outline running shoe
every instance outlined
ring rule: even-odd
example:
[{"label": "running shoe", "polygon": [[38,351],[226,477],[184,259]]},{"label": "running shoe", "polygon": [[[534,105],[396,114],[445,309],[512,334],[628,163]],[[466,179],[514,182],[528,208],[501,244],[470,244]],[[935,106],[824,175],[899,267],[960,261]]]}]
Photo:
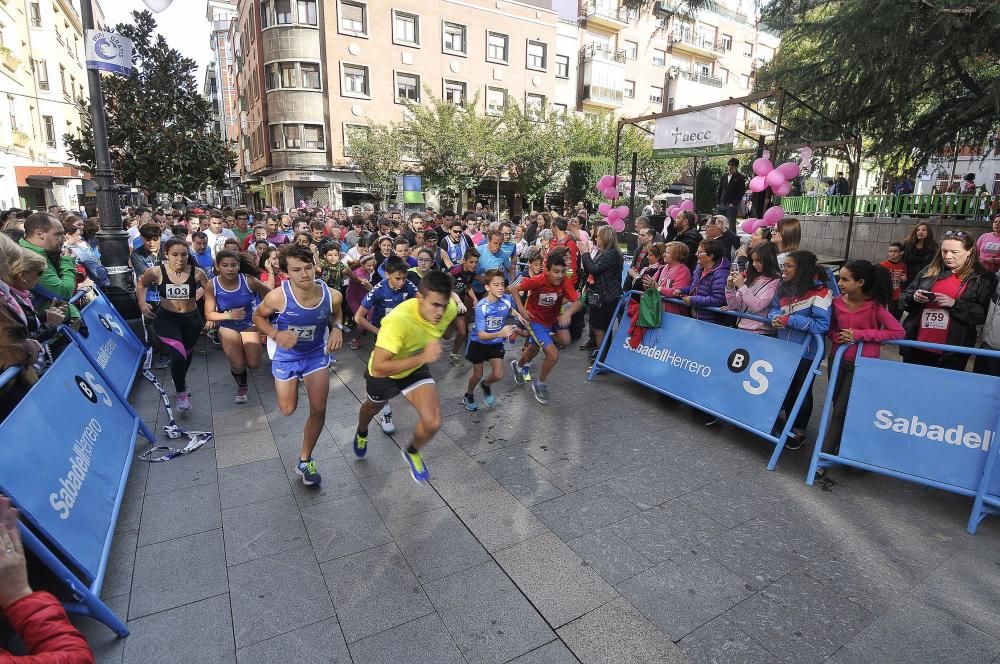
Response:
[{"label": "running shoe", "polygon": [[313,486],[321,483],[321,476],[317,469],[315,461],[311,459],[307,461],[299,461],[295,469],[296,474],[301,476],[303,484],[307,486]]},{"label": "running shoe", "polygon": [[235,404],[246,404],[248,400],[248,386],[239,386],[236,393],[234,400]]},{"label": "running shoe", "polygon": [[492,392],[491,388],[485,381],[481,381],[480,386],[484,393],[484,400],[488,407],[492,407],[496,404],[496,399]]},{"label": "running shoe", "polygon": [[190,401],[190,397],[189,392],[178,392],[176,398],[177,409],[182,412],[191,410],[192,407]]},{"label": "running shoe", "polygon": [[361,346],[361,342],[360,338],[356,337],[349,342],[349,348],[352,350],[360,350]]},{"label": "running shoe", "polygon": [[539,403],[546,405],[549,403],[549,399],[547,386],[537,380],[533,380],[531,383],[532,389],[534,396]]},{"label": "running shoe", "polygon": [[463,395],[462,403],[468,411],[474,412],[478,410],[478,406],[474,399],[467,395]]},{"label": "running shoe", "polygon": [[353,443],[353,447],[354,453],[357,458],[362,458],[366,455],[367,449],[367,434],[363,436],[360,433],[356,432]]},{"label": "running shoe", "polygon": [[790,450],[797,450],[801,448],[805,442],[805,434],[803,433],[791,432],[788,436],[785,443],[784,448]]},{"label": "running shoe", "polygon": [[214,328],[212,328],[207,331],[206,335],[209,339],[214,345],[221,345],[218,330]]},{"label": "running shoe", "polygon": [[461,354],[451,353],[449,356],[450,361],[453,366],[458,367],[462,366],[463,360],[464,359]]},{"label": "running shoe", "polygon": [[532,381],[531,367],[529,363],[529,365],[524,365],[520,370],[521,377],[523,382],[527,383]]},{"label": "running shoe", "polygon": [[419,452],[411,453],[405,450],[401,450],[402,455],[409,465],[412,479],[418,483],[426,483],[429,479],[429,471],[424,462]]},{"label": "running shoe", "polygon": [[392,411],[387,407],[381,411],[377,417],[377,420],[384,433],[388,434],[392,434],[396,431],[395,426],[392,421]]},{"label": "running shoe", "polygon": [[168,368],[170,364],[170,355],[159,355],[154,358],[152,364],[152,368],[158,370]]},{"label": "running shoe", "polygon": [[518,361],[513,359],[510,363],[512,370],[512,375],[515,385],[521,385],[525,382],[522,376],[522,369],[518,365]]}]

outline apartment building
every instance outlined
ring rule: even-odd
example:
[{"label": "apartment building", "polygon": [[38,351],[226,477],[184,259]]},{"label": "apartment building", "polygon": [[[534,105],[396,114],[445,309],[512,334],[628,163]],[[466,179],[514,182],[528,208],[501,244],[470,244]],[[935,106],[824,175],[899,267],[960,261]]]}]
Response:
[{"label": "apartment building", "polygon": [[237,107],[236,86],[231,67],[234,59],[234,54],[230,36],[231,23],[236,17],[236,2],[228,0],[207,0],[206,16],[212,26],[210,42],[213,55],[213,59],[209,66],[213,68],[216,81],[216,99],[218,103],[219,125],[218,134],[221,138],[236,142],[239,136],[239,120]]},{"label": "apartment building", "polygon": [[0,114],[0,198],[1,207],[23,207],[57,204],[76,209],[83,204],[85,182],[89,185],[89,176],[69,161],[63,136],[80,130],[80,113],[76,100],[87,97],[82,26],[78,6],[67,0],[30,0],[25,2],[0,2],[0,94],[4,112]]}]

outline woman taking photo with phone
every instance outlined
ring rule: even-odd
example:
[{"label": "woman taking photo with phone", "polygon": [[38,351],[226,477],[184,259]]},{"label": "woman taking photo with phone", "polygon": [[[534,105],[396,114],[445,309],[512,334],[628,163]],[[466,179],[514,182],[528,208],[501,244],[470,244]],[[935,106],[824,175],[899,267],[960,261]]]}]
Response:
[{"label": "woman taking photo with phone", "polygon": [[[939,250],[930,264],[916,275],[902,295],[901,305],[909,314],[904,324],[907,339],[931,343],[973,347],[976,341],[976,326],[984,323],[997,276],[979,264],[975,243],[966,231],[949,231],[944,236]],[[963,371],[968,358],[967,354],[912,348],[905,354],[904,360],[911,363]]]}]

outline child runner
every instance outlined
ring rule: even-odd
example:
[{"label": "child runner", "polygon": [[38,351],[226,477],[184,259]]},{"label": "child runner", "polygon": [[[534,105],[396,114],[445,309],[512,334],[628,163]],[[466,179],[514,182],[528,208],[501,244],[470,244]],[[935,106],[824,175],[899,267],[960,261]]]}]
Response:
[{"label": "child runner", "polygon": [[[477,267],[480,255],[474,247],[469,247],[465,252],[461,263],[451,268],[450,273],[453,279],[454,287],[454,292],[468,308],[476,305],[477,299],[472,287],[476,277]],[[451,354],[449,358],[453,366],[461,366],[463,357],[460,353],[464,350],[468,332],[468,322],[464,314],[455,317],[455,325],[456,331]]]},{"label": "child runner", "polygon": [[[186,377],[203,324],[197,300],[202,296],[202,289],[209,283],[205,271],[192,264],[187,243],[183,239],[175,237],[167,240],[163,245],[164,263],[146,270],[137,283],[136,294],[140,310],[146,316],[153,318],[153,327],[161,342],[169,348],[171,376],[176,390],[176,402],[178,411],[189,411],[191,407],[186,381]],[[145,298],[149,286],[155,286],[161,302],[154,313]]]},{"label": "child runner", "polygon": [[436,386],[427,365],[440,357],[442,350],[438,341],[457,315],[457,308],[451,299],[453,283],[449,275],[440,271],[431,271],[422,280],[417,297],[399,304],[383,321],[365,372],[367,400],[360,408],[358,428],[354,440],[354,453],[359,459],[367,453],[368,424],[390,399],[401,394],[414,406],[419,417],[411,443],[402,453],[410,468],[411,475],[416,482],[426,482],[429,478],[429,471],[420,454],[420,450],[439,429],[441,420],[440,400]]},{"label": "child runner", "polygon": [[880,264],[889,272],[892,288],[891,296],[888,306],[889,311],[898,321],[901,317],[903,312],[900,304],[902,285],[907,282],[907,264],[902,260],[903,254],[903,245],[898,242],[894,242],[889,245],[887,252],[887,259]]},{"label": "child runner", "polygon": [[[342,326],[341,294],[316,280],[313,254],[310,248],[293,243],[280,252],[280,267],[288,276],[288,280],[267,295],[254,312],[253,322],[268,339],[269,353],[273,350],[272,365],[278,407],[284,416],[291,415],[297,407],[299,381],[304,382],[309,402],[309,415],[304,427],[302,447],[295,470],[306,486],[318,485],[322,479],[311,456],[324,423],[329,387],[328,367],[331,353],[342,346]],[[268,318],[275,314],[277,318],[273,325]]]},{"label": "child runner", "polygon": [[[832,301],[832,314],[828,336],[832,343],[828,368],[832,369],[834,355],[840,345],[863,342],[863,357],[876,358],[880,356],[880,342],[905,338],[905,330],[887,308],[893,287],[889,272],[882,265],[877,266],[865,260],[853,260],[844,265],[839,272],[838,283],[841,294]],[[840,366],[839,379],[835,388],[830,424],[823,450],[838,454],[857,353],[856,345],[846,351]],[[820,476],[826,470],[820,467]]]},{"label": "child runner", "polygon": [[[518,312],[528,322],[531,336],[526,342],[520,359],[511,361],[516,385],[530,380],[535,399],[544,405],[549,402],[546,380],[559,359],[559,352],[553,341],[566,345],[570,342],[569,325],[572,315],[582,308],[577,292],[566,278],[566,252],[555,250],[550,252],[546,260],[546,268],[543,274],[516,282],[508,288],[508,292],[513,296]],[[544,360],[539,377],[532,379],[529,365],[540,350],[544,351]],[[521,290],[528,291],[529,295],[526,306],[520,295]],[[560,314],[565,299],[572,303],[570,308]]]},{"label": "child runner", "polygon": [[407,274],[407,278],[415,287],[419,288],[420,281],[431,269],[435,269],[434,260],[434,249],[420,248],[417,253],[417,266],[409,268]]},{"label": "child runner", "polygon": [[[408,266],[402,257],[390,256],[384,263],[385,278],[366,295],[354,315],[354,319],[359,329],[377,335],[382,321],[389,312],[409,298],[416,296],[418,290],[406,277]],[[385,433],[391,434],[395,431],[390,404],[386,402],[379,416],[379,424]]]},{"label": "child runner", "polygon": [[[474,365],[463,400],[463,405],[470,411],[475,411],[479,408],[475,401],[474,392],[477,385],[481,386],[487,406],[492,407],[496,401],[490,386],[503,378],[504,339],[509,337],[517,331],[515,325],[504,325],[508,316],[513,315],[519,318],[510,295],[506,293],[504,288],[505,278],[502,270],[492,269],[483,274],[486,294],[475,306],[474,326],[470,334],[466,358]],[[490,362],[491,374],[484,379],[484,362]]]},{"label": "child runner", "polygon": [[[799,392],[808,376],[813,358],[822,348],[815,348],[809,337],[813,334],[825,334],[829,328],[832,295],[825,284],[826,276],[825,270],[818,266],[815,254],[804,250],[796,250],[787,254],[781,267],[782,279],[767,317],[776,331],[777,338],[798,343],[808,343],[781,408],[785,416],[789,415]],[[788,449],[799,449],[805,441],[805,429],[809,422],[813,405],[811,383],[784,447]]]},{"label": "child runner", "polygon": [[232,251],[222,250],[216,254],[216,268],[218,275],[209,282],[205,288],[206,319],[219,323],[219,335],[222,347],[231,367],[231,372],[237,384],[237,390],[234,400],[237,404],[247,403],[248,382],[247,369],[255,369],[260,366],[262,357],[260,335],[253,323],[253,310],[256,303],[264,298],[272,290],[254,277],[241,274],[239,256]]},{"label": "child runner", "polygon": [[[351,271],[352,277],[347,288],[347,304],[350,311],[355,312],[359,309],[364,298],[374,288],[371,281],[375,272],[376,258],[372,253],[361,257],[359,266]],[[360,329],[350,343],[350,349],[355,350],[360,349],[361,339],[365,331]]]}]

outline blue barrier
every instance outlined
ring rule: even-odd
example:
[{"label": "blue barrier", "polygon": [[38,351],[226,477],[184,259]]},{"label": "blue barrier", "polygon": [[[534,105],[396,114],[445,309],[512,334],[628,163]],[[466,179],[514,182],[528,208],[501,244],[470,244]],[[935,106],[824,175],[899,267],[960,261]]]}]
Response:
[{"label": "blue barrier", "polygon": [[[818,468],[839,465],[849,466],[975,498],[967,529],[972,535],[986,514],[1000,514],[1000,477],[993,476],[999,446],[995,444],[1000,425],[1000,381],[996,377],[861,356],[863,344],[859,344],[839,450],[836,455],[822,450],[831,418],[835,389],[840,377],[844,354],[850,346],[841,346],[834,356],[818,437],[806,479],[807,484],[813,485]],[[904,347],[923,348],[1000,358],[998,351],[907,341],[891,341],[883,343]]]},{"label": "blue barrier", "polygon": [[[808,390],[811,385],[823,356],[823,338],[814,334],[802,345],[665,312],[662,316],[660,328],[647,330],[640,346],[634,350],[628,345],[629,323],[621,316],[631,297],[641,296],[640,291],[632,291],[619,301],[613,321],[618,321],[617,329],[606,334],[588,380],[601,371],[611,371],[752,433],[776,445],[768,464],[769,471],[774,469]],[[817,344],[818,351],[811,362],[809,372],[779,435],[771,433],[801,360],[808,352],[809,344]],[[713,308],[707,310],[737,318],[746,318],[768,322],[761,317]],[[681,301],[663,298],[667,302]]]}]

